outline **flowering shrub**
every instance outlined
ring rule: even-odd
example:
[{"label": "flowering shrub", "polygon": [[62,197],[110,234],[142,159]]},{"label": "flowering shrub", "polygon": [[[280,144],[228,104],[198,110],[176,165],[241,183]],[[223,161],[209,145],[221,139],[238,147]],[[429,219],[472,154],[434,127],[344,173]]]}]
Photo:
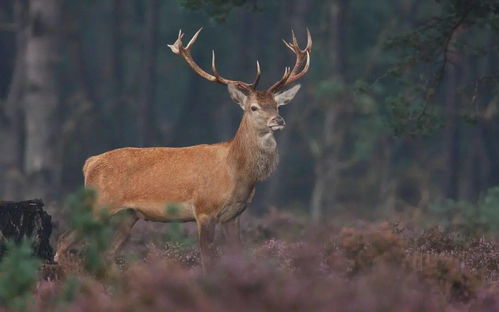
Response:
[{"label": "flowering shrub", "polygon": [[245,243],[241,253],[233,254],[221,248],[214,265],[205,272],[201,270],[199,252],[196,246],[175,243],[162,232],[157,234],[165,239],[141,247],[147,250],[132,260],[125,257],[125,263],[118,272],[103,266],[103,274],[95,274],[91,267],[85,266],[85,254],[73,255],[75,262],[60,264],[64,273],[56,280],[39,280],[36,286],[28,285],[28,292],[35,295],[32,303],[27,296],[23,306],[30,311],[287,311],[495,311],[499,306],[499,249],[493,239],[471,237],[439,228],[420,229],[402,224],[380,223],[360,223],[350,226],[340,226],[309,224],[307,220],[290,214],[273,211],[269,217],[247,219],[242,223]]}]

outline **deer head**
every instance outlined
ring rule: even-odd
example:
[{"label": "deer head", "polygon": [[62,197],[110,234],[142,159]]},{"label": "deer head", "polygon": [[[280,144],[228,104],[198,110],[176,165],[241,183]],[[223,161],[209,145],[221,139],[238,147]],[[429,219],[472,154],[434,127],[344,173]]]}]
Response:
[{"label": "deer head", "polygon": [[253,83],[249,83],[223,78],[219,73],[216,67],[214,50],[212,53],[212,74],[206,72],[193,60],[190,50],[197,39],[202,29],[201,27],[194,35],[185,48],[182,42],[184,34],[180,30],[178,38],[174,44],[168,45],[175,54],[182,56],[191,68],[201,76],[209,81],[227,85],[230,96],[244,110],[244,117],[252,124],[254,128],[260,132],[268,132],[283,129],[285,125],[285,121],[279,114],[279,107],[288,103],[292,100],[300,88],[299,84],[287,89],[285,88],[306,74],[310,66],[310,54],[312,47],[312,39],[310,33],[307,28],[307,45],[305,49],[300,49],[295,35],[293,31],[291,44],[283,40],[284,44],[296,55],[296,60],[293,68],[286,67],[283,75],[280,80],[275,83],[269,88],[265,90],[256,90],[261,74],[259,62],[256,62],[256,76]]}]

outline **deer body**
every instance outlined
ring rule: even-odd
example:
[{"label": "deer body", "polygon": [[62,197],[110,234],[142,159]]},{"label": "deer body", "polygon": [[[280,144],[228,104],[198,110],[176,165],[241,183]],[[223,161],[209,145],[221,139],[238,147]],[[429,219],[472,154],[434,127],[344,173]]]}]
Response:
[{"label": "deer body", "polygon": [[[212,58],[212,75],[202,70],[192,58],[189,50],[202,30],[198,30],[185,48],[182,43],[183,32],[180,32],[177,41],[170,47],[174,53],[182,56],[192,69],[207,80],[227,85],[230,96],[244,111],[239,127],[233,139],[229,141],[211,145],[200,145],[178,148],[159,147],[147,148],[123,148],[114,150],[89,158],[83,168],[85,187],[95,189],[97,193],[97,199],[93,209],[107,208],[107,212],[113,215],[123,210],[129,212],[129,217],[120,224],[111,246],[110,254],[114,255],[126,240],[132,227],[138,219],[163,222],[174,221],[197,221],[203,266],[212,258],[212,246],[216,224],[221,223],[224,234],[229,244],[235,246],[240,245],[238,216],[244,211],[253,196],[256,184],[270,176],[277,164],[278,158],[274,131],[284,129],[285,121],[279,114],[279,107],[286,104],[293,99],[300,87],[296,85],[289,89],[283,91],[284,87],[300,78],[308,71],[312,44],[310,33],[307,30],[308,40],[306,49],[300,49],[293,32],[292,44],[285,42],[286,46],[296,54],[296,62],[293,69],[286,68],[281,79],[268,89],[262,91],[256,90],[260,75],[260,67],[257,61],[257,76],[252,84],[226,79],[219,75],[215,65],[215,53]],[[71,231],[60,240],[55,259],[69,249],[76,242],[77,232]],[[168,205],[174,205],[175,209],[168,209]]]},{"label": "deer body", "polygon": [[[248,126],[243,118],[237,134],[231,141],[210,145],[200,145],[178,148],[159,147],[149,148],[121,148],[91,157],[87,160],[83,169],[86,187],[97,190],[98,198],[96,207],[106,207],[110,213],[114,214],[124,209],[134,209],[139,217],[147,220],[164,222],[173,221],[194,221],[200,216],[206,215],[218,222],[226,222],[236,217],[243,211],[250,200],[256,183],[268,177],[277,164],[277,156],[276,143],[272,132],[256,133]],[[177,209],[170,211],[166,207],[172,203]]]}]

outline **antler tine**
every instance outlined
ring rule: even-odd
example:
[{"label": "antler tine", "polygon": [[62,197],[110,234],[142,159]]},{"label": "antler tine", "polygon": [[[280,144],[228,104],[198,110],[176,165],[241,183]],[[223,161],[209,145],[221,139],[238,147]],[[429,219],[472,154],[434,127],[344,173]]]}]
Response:
[{"label": "antler tine", "polygon": [[[296,55],[296,60],[292,70],[286,69],[285,74],[288,70],[287,76],[286,73],[279,81],[269,88],[270,91],[275,91],[297,80],[303,76],[309,70],[310,64],[310,54],[312,47],[312,40],[310,32],[307,27],[307,44],[306,48],[302,50],[299,46],[296,36],[293,30],[291,32],[292,36],[291,43],[283,40],[284,44]],[[297,72],[301,69],[302,68],[301,72]],[[303,66],[304,62],[306,64]]]},{"label": "antler tine", "polygon": [[282,39],[283,43],[291,50],[295,53],[299,52],[303,54],[307,51],[311,52],[312,46],[312,40],[310,32],[308,28],[307,29],[307,45],[305,49],[300,49],[296,36],[293,30],[292,31],[292,43],[287,42],[286,40]]},{"label": "antler tine", "polygon": [[259,62],[257,59],[256,64],[256,76],[254,81],[251,85],[254,90],[257,86],[259,82],[261,74],[261,71]]},{"label": "antler tine", "polygon": [[247,89],[255,89],[260,79],[261,73],[260,65],[258,61],[256,63],[257,70],[256,71],[256,76],[254,82],[251,84],[239,81],[234,81],[226,79],[220,76],[220,75],[216,67],[216,59],[214,50],[212,50],[212,71],[217,82],[219,82],[225,84],[234,84],[238,86],[239,87]]},{"label": "antler tine", "polygon": [[307,26],[307,43],[306,50],[310,53],[312,49],[312,38],[309,30]]},{"label": "antler tine", "polygon": [[308,51],[306,51],[306,61],[305,65],[300,73],[296,74],[293,70],[292,74],[286,83],[287,84],[291,83],[297,80],[306,74],[309,69],[310,65],[310,55]]},{"label": "antler tine", "polygon": [[181,30],[181,28],[179,31],[177,40],[171,45],[168,44],[168,46],[172,51],[172,52],[176,54],[180,54],[180,49],[182,46],[182,42],[183,34]]},{"label": "antler tine", "polygon": [[296,64],[291,73],[285,84],[286,85],[291,83],[297,80],[303,76],[308,72],[310,65],[310,55],[309,51],[305,50],[306,62],[301,72],[297,73],[298,70],[303,62],[303,60],[297,61]]},{"label": "antler tine", "polygon": [[295,35],[294,30],[290,31],[292,32],[292,41],[294,46],[297,47],[299,46],[297,40],[296,36]]},{"label": "antler tine", "polygon": [[210,81],[216,81],[216,78],[212,75],[206,72],[202,69],[199,66],[193,59],[190,53],[190,49],[196,40],[202,28],[200,28],[189,42],[187,47],[184,47],[182,41],[184,34],[180,29],[178,37],[174,44],[168,45],[172,51],[174,53],[183,57],[190,67],[197,73],[204,78]]},{"label": "antler tine", "polygon": [[212,71],[214,75],[217,80],[218,82],[220,77],[220,76],[216,67],[216,63],[215,59],[216,59],[214,50],[212,50],[212,63],[211,65]]},{"label": "antler tine", "polygon": [[273,91],[277,90],[283,86],[284,86],[291,73],[290,69],[289,67],[285,67],[285,70],[283,75],[279,81],[278,81],[268,89],[271,91]]},{"label": "antler tine", "polygon": [[194,35],[191,39],[187,45],[185,49],[188,50],[190,50],[191,46],[195,43],[199,35],[203,28],[202,26]]},{"label": "antler tine", "polygon": [[193,36],[187,45],[184,48],[182,41],[184,34],[180,29],[177,40],[172,45],[168,45],[173,52],[174,53],[183,57],[184,59],[193,70],[201,76],[209,81],[216,82],[227,85],[228,84],[233,84],[241,88],[246,89],[252,89],[254,90],[259,81],[261,73],[259,64],[257,61],[257,75],[255,80],[252,85],[241,81],[230,80],[223,78],[218,72],[216,68],[215,59],[215,54],[212,50],[212,67],[213,75],[208,73],[201,68],[193,59],[191,55],[190,50],[196,41],[199,35],[203,28],[200,28]]},{"label": "antler tine", "polygon": [[293,46],[289,43],[283,39],[282,40],[283,42],[286,46],[287,47],[292,51],[294,52]]}]

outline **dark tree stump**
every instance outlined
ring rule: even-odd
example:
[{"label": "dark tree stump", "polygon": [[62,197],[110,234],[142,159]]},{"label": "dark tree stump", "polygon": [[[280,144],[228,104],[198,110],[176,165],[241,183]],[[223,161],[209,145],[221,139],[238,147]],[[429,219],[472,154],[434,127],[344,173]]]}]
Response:
[{"label": "dark tree stump", "polygon": [[42,259],[52,263],[53,259],[53,250],[49,242],[50,237],[52,230],[51,216],[46,213],[43,209],[44,204],[41,199],[18,202],[14,202],[0,201],[0,259],[6,251],[5,240],[11,240],[18,242],[25,238],[32,241],[34,253]]}]

